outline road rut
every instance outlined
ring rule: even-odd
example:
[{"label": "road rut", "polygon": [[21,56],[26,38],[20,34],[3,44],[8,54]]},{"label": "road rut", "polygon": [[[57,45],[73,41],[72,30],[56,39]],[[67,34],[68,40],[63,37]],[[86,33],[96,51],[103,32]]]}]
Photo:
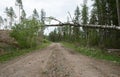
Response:
[{"label": "road rut", "polygon": [[30,53],[22,57],[12,61],[0,65],[0,77],[119,77],[120,75],[120,66],[111,62],[100,60],[98,60],[85,56],[82,55],[69,49],[64,47],[59,43],[52,43],[51,45],[46,48],[42,50],[38,50],[32,53]]}]

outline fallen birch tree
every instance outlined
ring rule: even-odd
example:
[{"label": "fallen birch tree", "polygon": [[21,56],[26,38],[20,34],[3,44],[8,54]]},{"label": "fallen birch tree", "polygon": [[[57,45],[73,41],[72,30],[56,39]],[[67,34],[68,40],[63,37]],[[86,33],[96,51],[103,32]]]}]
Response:
[{"label": "fallen birch tree", "polygon": [[93,28],[104,29],[119,30],[120,30],[120,26],[110,25],[98,25],[86,24],[87,25],[83,24],[85,25],[79,24],[67,23],[61,23],[59,24],[54,24],[44,25],[47,26],[67,26],[65,25],[78,27]]}]

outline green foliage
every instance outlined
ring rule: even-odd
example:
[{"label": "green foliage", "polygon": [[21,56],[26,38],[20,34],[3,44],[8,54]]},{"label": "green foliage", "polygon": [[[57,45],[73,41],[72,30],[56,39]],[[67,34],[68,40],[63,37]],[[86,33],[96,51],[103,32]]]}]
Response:
[{"label": "green foliage", "polygon": [[49,40],[55,42],[61,41],[61,39],[62,39],[60,34],[58,32],[57,34],[57,29],[54,30],[54,31],[49,34]]},{"label": "green foliage", "polygon": [[41,15],[40,19],[43,24],[45,23],[46,11],[45,13],[44,9],[41,9]]},{"label": "green foliage", "polygon": [[21,10],[23,7],[22,0],[16,0],[15,6],[16,5],[17,7],[18,5]]},{"label": "green foliage", "polygon": [[15,38],[15,39],[18,43],[18,45],[22,48],[28,48],[36,46],[37,42],[38,33],[42,25],[41,23],[36,20],[24,20],[22,23],[18,24],[17,23],[14,27],[13,25],[12,31],[10,35],[14,38]]},{"label": "green foliage", "polygon": [[[86,3],[84,3],[82,7],[82,12],[81,10],[82,16],[81,20],[82,18],[82,24],[84,25],[88,24],[88,8]],[[81,39],[83,39],[85,43],[84,44],[84,45],[88,45],[88,37],[89,29],[84,27],[82,27],[83,31],[84,34],[82,35]]]},{"label": "green foliage", "polygon": [[20,55],[25,55],[26,54],[34,51],[38,49],[39,49],[39,50],[44,48],[48,46],[50,43],[51,42],[46,42],[48,43],[41,43],[43,44],[36,46],[38,47],[33,48],[23,49],[15,49],[10,52],[6,53],[7,54],[0,55],[0,62],[3,62],[8,61],[17,57],[22,56]]},{"label": "green foliage", "polygon": [[16,18],[16,15],[12,7],[8,8],[7,6],[5,10],[6,15],[10,18],[10,23],[9,24],[11,29],[12,25],[12,21],[13,23],[15,16]]},{"label": "green foliage", "polygon": [[77,6],[74,14],[75,20],[74,18],[74,23],[80,23],[80,10],[78,6]]},{"label": "green foliage", "polygon": [[86,4],[85,3],[82,7],[82,24],[87,24],[88,22],[88,8]]},{"label": "green foliage", "polygon": [[[75,20],[74,18],[74,24],[80,24],[80,10],[78,6],[77,5],[74,15]],[[79,37],[80,28],[76,27],[71,28],[73,29],[73,35],[71,36],[73,36],[75,41],[78,41]]]},{"label": "green foliage", "polygon": [[25,18],[26,20],[26,14],[24,9],[22,9],[21,15],[21,19],[23,22]]},{"label": "green foliage", "polygon": [[[118,21],[117,10],[116,1],[112,0],[94,0],[94,3],[93,8],[91,13],[90,24],[94,24],[105,25],[114,25],[118,26]],[[97,32],[98,36],[99,34],[98,38],[99,38],[98,42],[99,40],[99,45],[100,47],[113,48],[120,48],[120,42],[119,44],[120,40],[119,41],[120,37],[120,31],[108,30],[102,29],[101,29],[97,30]],[[98,47],[98,44],[97,45]]]},{"label": "green foliage", "polygon": [[76,46],[76,45],[64,42],[65,43],[62,43],[64,46],[72,49],[79,52],[84,55],[85,55],[98,59],[102,59],[111,61],[120,63],[120,57],[115,55],[112,55],[103,50],[96,48],[91,48],[80,46]]},{"label": "green foliage", "polygon": [[39,17],[39,15],[36,9],[33,10],[33,16],[32,14],[33,18],[34,19],[38,19]]},{"label": "green foliage", "polygon": [[95,8],[93,8],[91,12],[90,22],[88,23],[93,24],[97,24],[98,23],[97,20],[97,9]]},{"label": "green foliage", "polygon": [[[49,34],[49,38],[50,40],[55,42],[62,41],[73,42],[71,43],[75,42],[76,44],[76,42],[80,45],[86,46],[89,47],[93,46],[97,46],[101,48],[107,48],[105,49],[114,48],[120,48],[120,31],[107,29],[95,29],[94,27],[94,29],[86,27],[85,27],[81,27],[81,28],[68,25],[64,25],[63,27],[58,27],[53,31]],[[117,10],[116,1],[110,0],[94,0],[93,8],[90,15],[90,18],[88,18],[89,16],[88,8],[86,2],[86,0],[84,0],[84,3],[82,7],[82,9],[80,12],[78,5],[75,11],[73,19],[73,23],[76,24],[80,24],[82,26],[82,23],[85,26],[87,24],[92,24],[97,26],[98,25],[107,25],[105,26],[116,25],[117,27],[118,23]],[[81,22],[80,20],[81,18]],[[68,22],[69,24],[69,21]]]},{"label": "green foliage", "polygon": [[43,39],[42,42],[45,43],[49,43],[51,42],[46,39]]}]

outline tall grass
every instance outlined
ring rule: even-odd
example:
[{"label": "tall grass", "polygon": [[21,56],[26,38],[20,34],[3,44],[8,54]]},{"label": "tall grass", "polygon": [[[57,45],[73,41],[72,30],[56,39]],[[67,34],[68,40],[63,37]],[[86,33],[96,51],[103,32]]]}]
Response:
[{"label": "tall grass", "polygon": [[81,54],[85,55],[98,59],[102,59],[111,61],[115,62],[120,63],[120,57],[118,56],[107,53],[107,51],[96,48],[92,48],[81,46],[79,47],[78,45],[78,47],[73,44],[68,43],[64,42],[62,43],[65,47],[70,48],[76,51],[81,53]]},{"label": "tall grass", "polygon": [[33,52],[38,49],[42,49],[46,47],[51,43],[49,42],[45,42],[47,43],[42,43],[42,44],[34,48],[24,49],[13,49],[5,54],[1,55],[0,58],[0,62],[4,62],[15,58],[19,56],[24,55],[28,53]]}]

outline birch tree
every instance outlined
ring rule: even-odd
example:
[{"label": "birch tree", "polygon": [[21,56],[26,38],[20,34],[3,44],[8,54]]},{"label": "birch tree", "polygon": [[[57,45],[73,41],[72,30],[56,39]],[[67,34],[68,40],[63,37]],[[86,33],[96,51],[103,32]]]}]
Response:
[{"label": "birch tree", "polygon": [[0,15],[0,30],[2,27],[3,23],[3,19]]},{"label": "birch tree", "polygon": [[21,16],[20,12],[21,14],[21,9],[23,9],[23,7],[22,0],[16,0],[16,1],[15,5],[19,7],[19,23],[21,20],[20,21],[21,17],[20,14]]}]

